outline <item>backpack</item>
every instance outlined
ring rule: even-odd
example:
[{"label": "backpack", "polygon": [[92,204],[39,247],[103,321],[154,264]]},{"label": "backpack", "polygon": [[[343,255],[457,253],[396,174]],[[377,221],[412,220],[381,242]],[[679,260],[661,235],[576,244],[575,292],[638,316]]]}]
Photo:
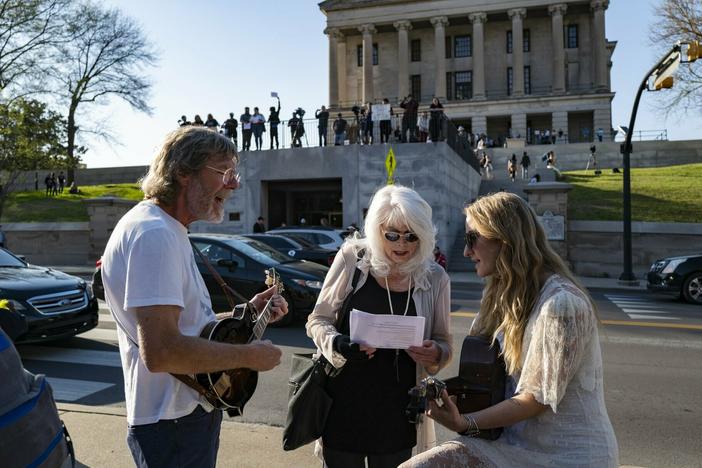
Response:
[{"label": "backpack", "polygon": [[72,443],[69,434],[59,416],[50,385],[43,375],[33,375],[23,368],[20,357],[8,336],[0,328],[0,377],[4,383],[0,386],[0,449],[0,458],[5,468],[24,467],[39,467],[46,468],[76,466]]}]

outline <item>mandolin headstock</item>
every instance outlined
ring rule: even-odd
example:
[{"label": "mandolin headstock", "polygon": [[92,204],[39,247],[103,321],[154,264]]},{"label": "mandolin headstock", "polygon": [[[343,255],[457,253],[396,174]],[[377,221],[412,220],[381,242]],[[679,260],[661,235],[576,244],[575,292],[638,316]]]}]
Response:
[{"label": "mandolin headstock", "polygon": [[284,286],[279,274],[275,270],[275,268],[272,268],[264,271],[266,276],[265,283],[268,288],[269,288],[275,285],[277,290],[277,294],[281,294],[284,290]]}]

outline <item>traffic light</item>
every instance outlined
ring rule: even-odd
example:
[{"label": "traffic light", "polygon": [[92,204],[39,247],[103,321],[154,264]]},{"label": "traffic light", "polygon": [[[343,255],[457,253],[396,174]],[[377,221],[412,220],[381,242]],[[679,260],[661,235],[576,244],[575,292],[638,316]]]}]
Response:
[{"label": "traffic light", "polygon": [[693,62],[701,57],[702,57],[702,46],[699,41],[692,41],[681,44],[682,61],[686,63]]}]

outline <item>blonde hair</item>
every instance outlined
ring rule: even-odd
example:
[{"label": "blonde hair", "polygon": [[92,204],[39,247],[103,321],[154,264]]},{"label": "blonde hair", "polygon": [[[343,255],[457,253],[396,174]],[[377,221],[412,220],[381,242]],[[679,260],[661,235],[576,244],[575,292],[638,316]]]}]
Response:
[{"label": "blonde hair", "polygon": [[595,310],[594,303],[585,289],[576,279],[560,256],[551,247],[536,214],[526,201],[514,194],[502,192],[482,197],[465,208],[464,212],[470,219],[471,226],[484,238],[501,241],[502,245],[495,264],[495,272],[487,278],[479,315],[471,330],[471,334],[487,336],[494,340],[501,331],[504,335],[504,347],[502,351],[509,375],[521,370],[522,344],[525,330],[543,285],[542,280],[546,275],[555,273],[574,283],[583,293]]},{"label": "blonde hair", "polygon": [[382,227],[399,226],[404,225],[419,238],[417,250],[413,256],[399,268],[400,273],[412,275],[415,281],[426,276],[433,262],[433,251],[435,243],[436,229],[432,221],[432,210],[428,203],[414,190],[400,185],[389,185],[380,189],[374,194],[367,213],[364,225],[364,239],[357,235],[347,241],[355,245],[358,250],[363,249],[367,250],[363,260],[370,263],[371,271],[378,276],[384,277],[390,273],[391,263],[385,254]]},{"label": "blonde hair", "polygon": [[203,127],[186,126],[172,132],[167,135],[159,152],[151,163],[148,173],[140,180],[145,199],[154,199],[165,204],[170,204],[175,201],[179,189],[178,176],[186,175],[198,172],[205,166],[210,158],[233,159],[238,163],[238,156],[235,145],[227,138],[220,134]]}]

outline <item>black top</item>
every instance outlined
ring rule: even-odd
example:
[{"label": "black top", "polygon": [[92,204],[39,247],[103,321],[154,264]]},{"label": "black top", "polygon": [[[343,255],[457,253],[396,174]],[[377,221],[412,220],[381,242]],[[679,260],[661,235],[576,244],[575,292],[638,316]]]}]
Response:
[{"label": "black top", "polygon": [[[331,380],[328,389],[333,401],[323,436],[323,445],[333,449],[355,453],[372,454],[392,453],[416,446],[416,426],[409,422],[404,412],[409,402],[408,390],[416,384],[416,364],[404,350],[378,349],[369,361],[347,361],[339,375]],[[351,307],[373,314],[390,314],[386,290],[378,284],[374,277],[369,275],[367,282],[352,296]],[[396,315],[403,315],[407,299],[407,292],[391,292],[393,309]],[[349,311],[339,332],[349,335]],[[407,316],[417,316],[414,300],[410,299]]]}]

